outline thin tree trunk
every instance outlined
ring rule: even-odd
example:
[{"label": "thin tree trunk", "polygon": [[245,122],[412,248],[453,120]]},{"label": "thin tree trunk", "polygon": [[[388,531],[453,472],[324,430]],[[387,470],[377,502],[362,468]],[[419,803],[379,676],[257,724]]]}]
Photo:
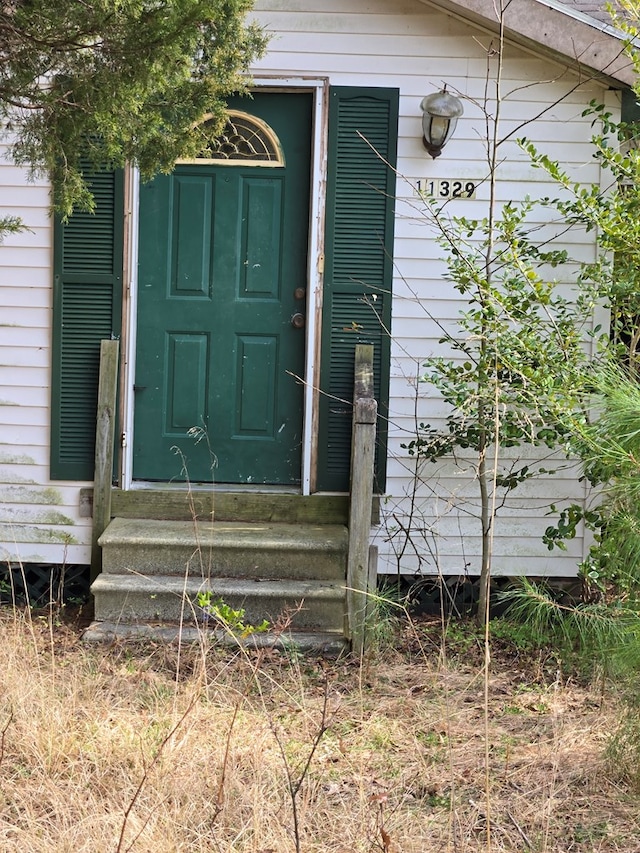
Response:
[{"label": "thin tree trunk", "polygon": [[494,475],[487,470],[487,463],[486,459],[487,447],[486,412],[484,401],[481,398],[478,409],[478,418],[480,426],[478,449],[478,475],[480,496],[481,546],[481,567],[479,585],[479,596],[476,617],[478,624],[483,625],[486,618],[489,596],[491,569],[491,536],[492,510],[487,478]]}]

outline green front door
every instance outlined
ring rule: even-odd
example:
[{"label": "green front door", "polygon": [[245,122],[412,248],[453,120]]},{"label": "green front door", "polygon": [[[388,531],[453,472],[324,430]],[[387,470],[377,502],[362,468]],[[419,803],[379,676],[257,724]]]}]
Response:
[{"label": "green front door", "polygon": [[244,160],[177,165],[172,175],[158,177],[140,189],[140,207],[137,348],[135,390],[134,478],[147,480],[294,485],[300,483],[305,329],[311,134],[311,95],[264,93],[230,103],[229,107],[257,117],[277,136],[283,157],[282,164],[267,166]]}]

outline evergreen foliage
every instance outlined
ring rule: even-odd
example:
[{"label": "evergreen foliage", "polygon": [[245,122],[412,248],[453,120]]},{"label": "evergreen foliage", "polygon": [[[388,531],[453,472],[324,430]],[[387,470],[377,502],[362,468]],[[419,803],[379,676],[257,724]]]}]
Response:
[{"label": "evergreen foliage", "polygon": [[[245,88],[248,65],[265,49],[265,38],[258,28],[244,21],[252,0],[3,0],[0,5],[0,124],[12,133],[14,161],[28,166],[33,174],[47,174],[55,187],[55,207],[67,217],[75,206],[92,209],[92,197],[83,178],[83,163],[107,167],[122,167],[127,160],[138,164],[143,180],[171,169],[177,158],[194,157],[223,126],[226,96]],[[213,118],[204,126],[200,123],[206,114]]]},{"label": "evergreen foliage", "polygon": [[584,660],[596,665],[609,676],[618,675],[640,666],[640,625],[637,602],[633,601],[623,602],[619,600],[613,604],[606,601],[570,603],[563,603],[546,587],[523,578],[516,587],[503,593],[501,599],[509,604],[505,617],[516,622],[526,623],[529,631],[541,641],[555,644],[559,650],[578,655]]}]

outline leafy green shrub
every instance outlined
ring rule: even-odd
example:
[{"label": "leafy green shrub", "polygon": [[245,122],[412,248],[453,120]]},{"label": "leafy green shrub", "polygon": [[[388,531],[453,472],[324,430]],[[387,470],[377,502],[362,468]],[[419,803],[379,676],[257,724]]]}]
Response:
[{"label": "leafy green shrub", "polygon": [[235,635],[244,638],[256,633],[262,633],[269,630],[271,624],[266,620],[262,620],[261,624],[255,625],[245,622],[245,609],[234,609],[224,602],[222,598],[213,594],[209,589],[198,593],[196,601],[197,605],[204,613],[208,619],[213,619],[221,627]]}]

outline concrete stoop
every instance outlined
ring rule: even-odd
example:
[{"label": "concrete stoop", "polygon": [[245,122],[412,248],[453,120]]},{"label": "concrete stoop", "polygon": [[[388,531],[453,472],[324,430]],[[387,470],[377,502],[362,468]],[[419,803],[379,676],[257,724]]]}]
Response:
[{"label": "concrete stoop", "polygon": [[[169,521],[115,518],[100,539],[103,556],[103,572],[91,585],[95,603],[95,621],[87,633],[87,639],[107,639],[119,636],[170,636],[180,624],[183,638],[189,632],[215,631],[220,626],[197,604],[198,593],[208,591],[235,609],[245,609],[244,622],[257,626],[264,618],[272,625],[287,623],[286,635],[300,634],[295,645],[320,648],[344,645],[346,610],[345,583],[348,533],[342,525],[233,522]],[[261,635],[260,645],[278,641],[279,634]]]},{"label": "concrete stoop", "polygon": [[119,640],[123,641],[145,639],[167,644],[179,642],[207,644],[213,643],[233,648],[239,646],[256,649],[263,648],[272,648],[280,650],[286,654],[297,652],[320,654],[324,657],[338,657],[349,650],[349,644],[342,633],[313,631],[286,631],[282,633],[269,632],[253,634],[243,638],[223,630],[188,625],[161,623],[138,623],[129,625],[121,623],[102,622],[94,621],[84,633],[83,638],[86,643],[111,643]]}]

